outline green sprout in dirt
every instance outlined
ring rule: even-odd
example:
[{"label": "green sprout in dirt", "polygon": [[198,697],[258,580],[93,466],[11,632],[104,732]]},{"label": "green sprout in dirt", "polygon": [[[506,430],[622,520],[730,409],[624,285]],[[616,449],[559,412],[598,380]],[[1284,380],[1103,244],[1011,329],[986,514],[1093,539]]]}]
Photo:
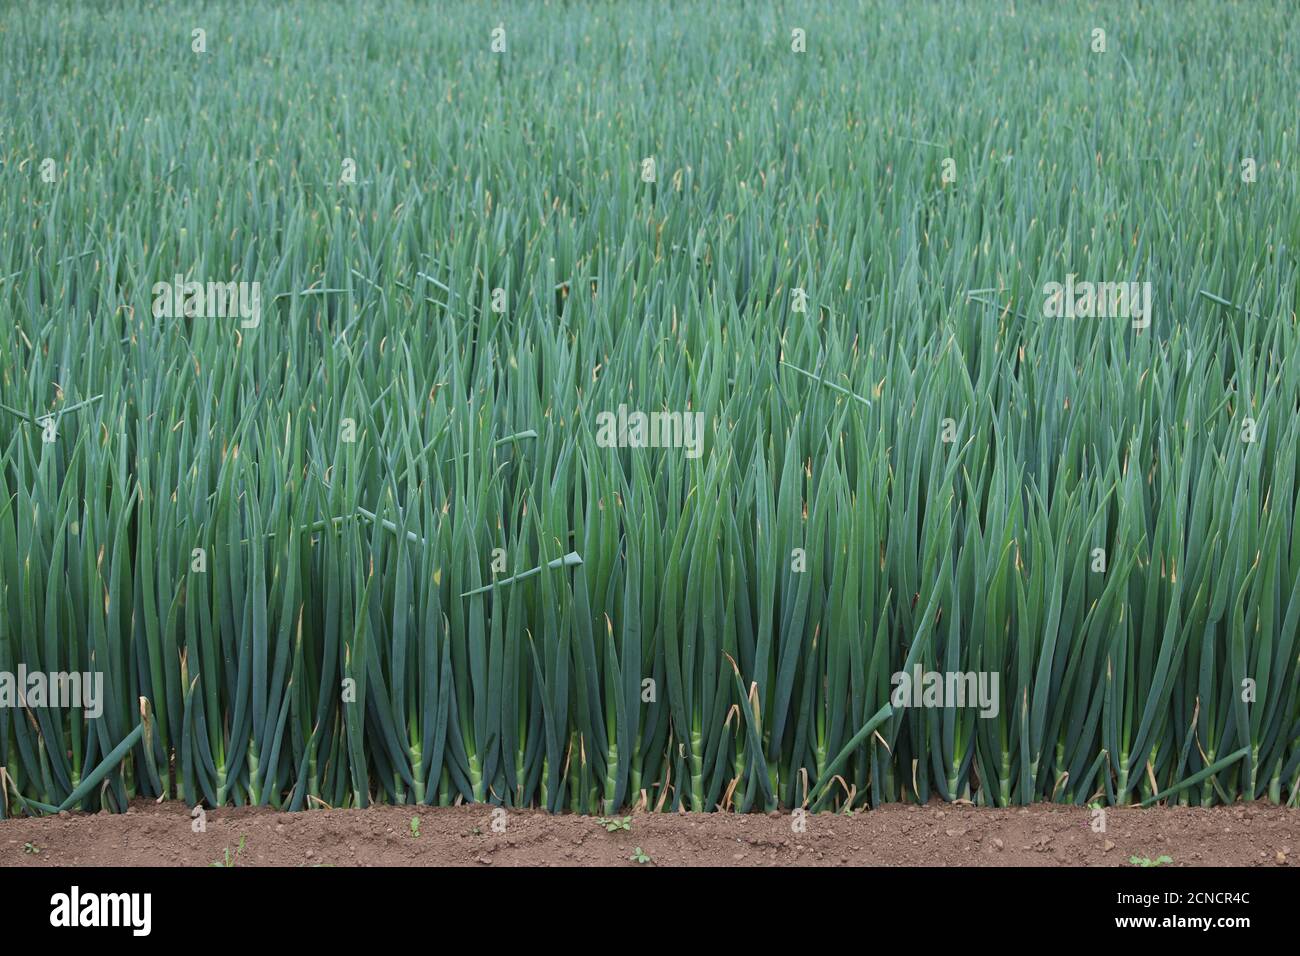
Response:
[{"label": "green sprout in dirt", "polygon": [[220,859],[213,862],[210,866],[231,868],[235,866],[239,856],[245,848],[246,842],[246,836],[241,836],[237,846],[232,854],[230,847],[226,847],[224,851],[224,859]]},{"label": "green sprout in dirt", "polygon": [[640,864],[652,863],[652,858],[642,850],[641,846],[637,846],[629,858],[630,861]]},{"label": "green sprout in dirt", "polygon": [[412,837],[418,839],[420,835],[420,820],[419,816],[413,816],[411,819],[409,824]]},{"label": "green sprout in dirt", "polygon": [[1139,857],[1135,855],[1130,857],[1129,863],[1132,865],[1143,867],[1154,867],[1163,865],[1173,863],[1173,859],[1165,854],[1153,860],[1147,857]]},{"label": "green sprout in dirt", "polygon": [[22,849],[24,853],[31,855],[38,855],[41,851],[38,846],[31,842],[26,842]]},{"label": "green sprout in dirt", "polygon": [[614,818],[602,817],[598,818],[597,823],[602,826],[609,832],[615,832],[621,830],[631,830],[632,819],[629,815],[621,818]]}]

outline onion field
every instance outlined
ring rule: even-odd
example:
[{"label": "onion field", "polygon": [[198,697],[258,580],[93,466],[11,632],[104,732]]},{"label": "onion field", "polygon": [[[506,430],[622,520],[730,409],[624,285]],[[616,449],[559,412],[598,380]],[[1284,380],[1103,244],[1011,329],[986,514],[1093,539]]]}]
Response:
[{"label": "onion field", "polygon": [[844,810],[941,799],[989,806],[1300,803],[1300,174],[1297,167],[1300,37],[1288,2],[947,3],[373,3],[16,3],[0,19],[0,816],[124,808],[133,797],[290,809],[474,802],[561,812]]}]

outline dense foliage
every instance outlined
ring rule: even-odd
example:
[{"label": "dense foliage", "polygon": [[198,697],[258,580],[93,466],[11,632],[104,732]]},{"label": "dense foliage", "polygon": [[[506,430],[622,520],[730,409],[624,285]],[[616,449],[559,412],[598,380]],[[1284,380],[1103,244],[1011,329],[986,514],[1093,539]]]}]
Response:
[{"label": "dense foliage", "polygon": [[[103,673],[104,708],[0,707],[1,813],[123,806],[130,795],[290,807],[471,800],[610,813],[617,806],[758,809],[962,798],[984,803],[1300,798],[1300,563],[1297,113],[1300,40],[1289,3],[673,4],[622,4],[138,4],[10,6],[0,21],[0,669]],[[1047,282],[1152,282],[1151,323],[1044,315]],[[703,414],[703,452],[598,443],[596,416],[619,409]],[[998,674],[996,717],[969,706],[891,707],[892,676],[922,671]],[[158,313],[155,285],[174,279],[261,283],[260,320]]]}]

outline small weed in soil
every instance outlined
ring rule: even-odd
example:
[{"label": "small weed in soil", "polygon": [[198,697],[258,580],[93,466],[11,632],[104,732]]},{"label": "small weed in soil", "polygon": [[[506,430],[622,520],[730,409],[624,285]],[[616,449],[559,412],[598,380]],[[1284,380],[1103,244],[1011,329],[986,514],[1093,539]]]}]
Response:
[{"label": "small weed in soil", "polygon": [[609,832],[615,832],[621,830],[631,830],[632,817],[628,816],[620,818],[612,818],[602,817],[598,818],[597,823],[602,826]]},{"label": "small weed in soil", "polygon": [[410,821],[410,830],[413,838],[419,838],[420,834],[420,818],[417,816],[413,816]]},{"label": "small weed in soil", "polygon": [[226,847],[224,851],[224,860],[219,859],[209,864],[213,867],[234,867],[237,862],[239,854],[244,850],[247,837],[241,837],[233,855],[230,848]]},{"label": "small weed in soil", "polygon": [[652,863],[652,858],[644,852],[640,846],[637,846],[629,858],[630,861],[640,864]]},{"label": "small weed in soil", "polygon": [[1142,867],[1154,867],[1166,864],[1173,863],[1173,859],[1166,855],[1160,856],[1154,860],[1146,857],[1139,857],[1135,855],[1130,857],[1130,864]]},{"label": "small weed in soil", "polygon": [[31,842],[26,842],[22,849],[24,853],[31,855],[38,855],[41,851],[38,846]]}]

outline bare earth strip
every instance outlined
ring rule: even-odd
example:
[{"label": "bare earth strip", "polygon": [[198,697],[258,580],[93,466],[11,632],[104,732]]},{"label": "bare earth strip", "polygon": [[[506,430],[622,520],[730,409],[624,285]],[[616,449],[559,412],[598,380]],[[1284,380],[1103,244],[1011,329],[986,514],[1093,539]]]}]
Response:
[{"label": "bare earth strip", "polygon": [[[493,829],[492,809],[481,805],[446,808],[381,806],[363,810],[318,810],[298,814],[248,808],[208,811],[205,832],[193,832],[189,811],[183,804],[136,801],[126,814],[69,815],[0,821],[0,866],[207,866],[230,857],[235,866],[472,866],[583,865],[732,866],[846,865],[1023,866],[1129,866],[1131,857],[1172,857],[1173,865],[1288,866],[1300,862],[1300,812],[1262,803],[1210,808],[1109,809],[1104,833],[1094,832],[1088,809],[1046,804],[1026,808],[992,809],[936,804],[925,806],[891,805],[852,816],[821,814],[806,817],[804,832],[796,832],[791,815],[681,814],[632,814],[630,829],[608,832],[595,818],[511,810],[504,818],[504,833]],[[628,859],[638,846],[653,862],[640,865]],[[419,815],[419,836],[412,835],[411,818]]]}]

